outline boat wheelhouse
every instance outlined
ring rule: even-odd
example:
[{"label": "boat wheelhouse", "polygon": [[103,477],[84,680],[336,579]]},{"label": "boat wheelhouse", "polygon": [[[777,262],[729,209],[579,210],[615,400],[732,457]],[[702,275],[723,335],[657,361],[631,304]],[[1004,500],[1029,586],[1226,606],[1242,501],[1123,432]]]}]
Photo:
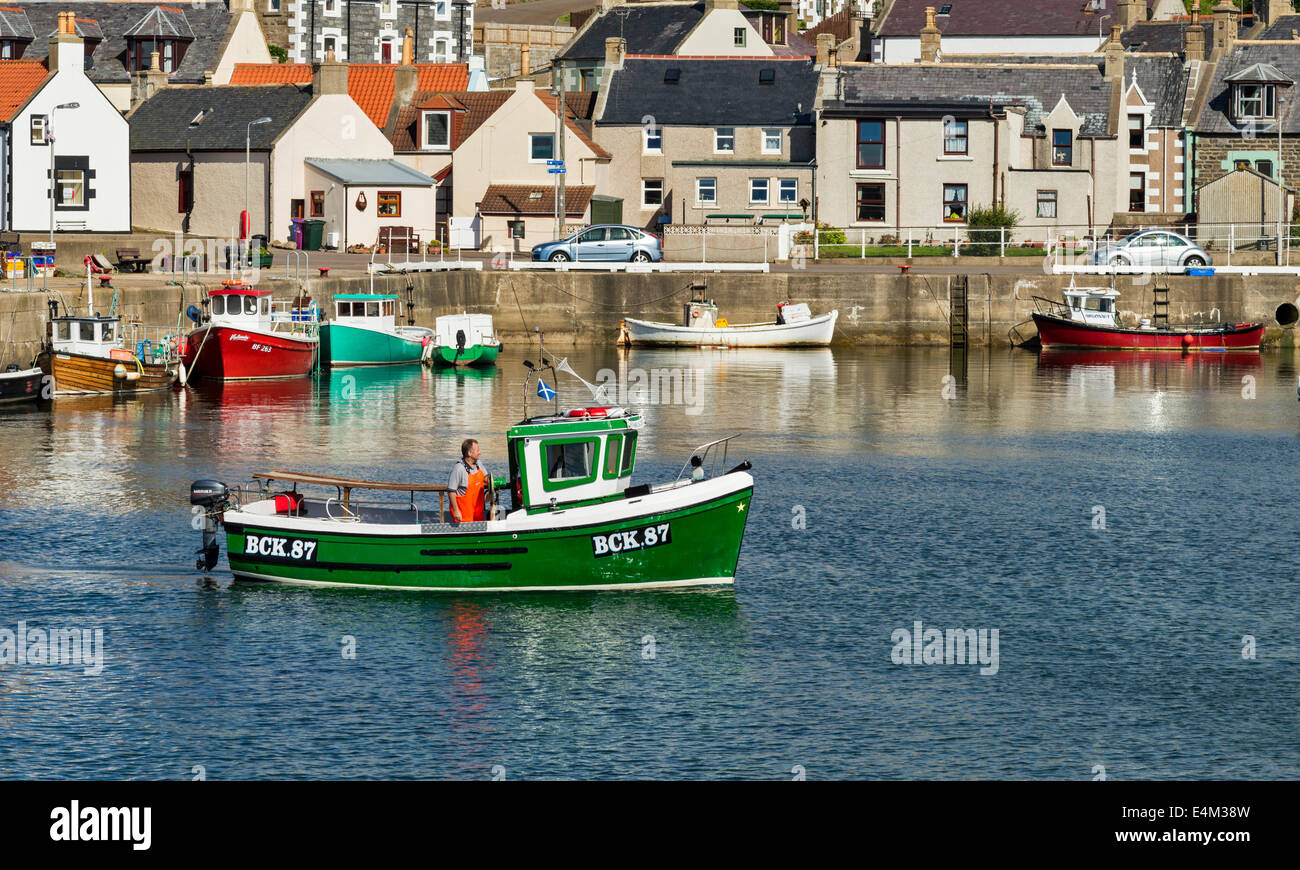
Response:
[{"label": "boat wheelhouse", "polygon": [[1168,287],[1157,286],[1154,291],[1154,311],[1152,317],[1143,319],[1134,327],[1120,325],[1117,308],[1119,290],[1105,287],[1076,287],[1073,283],[1062,292],[1063,302],[1034,297],[1036,309],[1032,316],[1042,348],[1136,349],[1191,352],[1200,351],[1251,350],[1259,348],[1266,327],[1260,323],[1224,323],[1168,324]]},{"label": "boat wheelhouse", "polygon": [[433,357],[436,366],[486,366],[494,364],[503,346],[495,334],[492,317],[485,314],[462,313],[440,316],[435,320],[435,349]]},{"label": "boat wheelhouse", "polygon": [[433,351],[434,333],[430,328],[397,324],[399,297],[395,294],[339,294],[334,297],[334,318],[321,326],[321,357],[323,364],[333,367],[406,364],[417,363],[430,357]]},{"label": "boat wheelhouse", "polygon": [[179,331],[124,323],[118,316],[58,314],[59,301],[51,299],[46,342],[36,361],[38,367],[53,380],[53,395],[144,392],[171,388],[176,383],[180,367],[180,340]]},{"label": "boat wheelhouse", "polygon": [[319,344],[318,324],[315,304],[304,296],[289,303],[273,301],[271,291],[257,290],[240,281],[226,281],[222,288],[209,293],[210,313],[187,336],[184,359],[191,379],[240,380],[306,376],[316,367]]},{"label": "boat wheelhouse", "polygon": [[[206,508],[202,567],[212,568],[218,561],[217,526],[224,522],[230,571],[239,579],[308,584],[456,591],[532,591],[618,589],[733,583],[754,484],[746,461],[726,471],[728,437],[695,448],[674,480],[655,485],[631,483],[645,419],[620,407],[564,409],[526,418],[506,433],[509,474],[485,491],[485,521],[450,523],[445,484],[368,481],[280,471],[254,475],[255,485],[246,490],[207,479],[193,483],[190,503]],[[356,498],[358,491],[403,493],[400,502],[366,503]],[[299,493],[298,486],[332,489],[334,495],[316,496]],[[417,505],[417,496],[437,494],[437,504]],[[509,506],[502,503],[503,490],[509,493]]]}]

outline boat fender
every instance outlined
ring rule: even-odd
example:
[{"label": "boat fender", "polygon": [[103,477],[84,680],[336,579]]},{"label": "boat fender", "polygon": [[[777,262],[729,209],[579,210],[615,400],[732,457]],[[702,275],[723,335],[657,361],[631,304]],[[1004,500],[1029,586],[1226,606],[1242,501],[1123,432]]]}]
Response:
[{"label": "boat fender", "polygon": [[573,409],[568,412],[568,417],[607,417],[610,409],[607,407],[588,407],[590,408]]},{"label": "boat fender", "polygon": [[275,495],[274,500],[276,512],[296,515],[301,511],[302,499],[301,494],[294,491],[287,491],[282,493]]},{"label": "boat fender", "polygon": [[720,318],[716,321],[715,326],[719,328],[728,328],[729,324],[726,318]]},{"label": "boat fender", "polygon": [[1193,342],[1193,336],[1190,334],[1184,334],[1181,341],[1184,349],[1188,349],[1192,346]]},{"label": "boat fender", "polygon": [[196,324],[202,324],[202,315],[198,306],[191,304],[186,310],[186,315]]},{"label": "boat fender", "polygon": [[113,373],[114,378],[120,380],[126,377],[126,368],[120,363],[114,367]]},{"label": "boat fender", "polygon": [[127,382],[133,382],[138,381],[140,376],[140,372],[136,371],[130,371],[126,373],[125,378]]}]

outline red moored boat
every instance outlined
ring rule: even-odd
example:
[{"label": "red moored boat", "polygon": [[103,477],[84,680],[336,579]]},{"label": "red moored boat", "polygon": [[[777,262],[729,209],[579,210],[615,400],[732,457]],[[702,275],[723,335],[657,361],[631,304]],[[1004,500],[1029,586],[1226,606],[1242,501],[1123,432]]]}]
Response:
[{"label": "red moored boat", "polygon": [[1042,348],[1094,348],[1098,349],[1175,351],[1179,352],[1253,350],[1259,348],[1265,329],[1262,323],[1228,323],[1175,325],[1143,319],[1138,327],[1119,326],[1114,305],[1120,292],[1107,288],[1077,288],[1072,285],[1063,292],[1064,303],[1035,297],[1036,310],[1032,315]]},{"label": "red moored boat", "polygon": [[270,291],[255,290],[242,282],[225,282],[222,289],[211,293],[211,310],[208,322],[196,327],[187,337],[183,360],[190,379],[241,380],[298,377],[308,375],[316,367],[319,344],[318,325],[314,306],[297,299],[293,304],[272,302]]}]

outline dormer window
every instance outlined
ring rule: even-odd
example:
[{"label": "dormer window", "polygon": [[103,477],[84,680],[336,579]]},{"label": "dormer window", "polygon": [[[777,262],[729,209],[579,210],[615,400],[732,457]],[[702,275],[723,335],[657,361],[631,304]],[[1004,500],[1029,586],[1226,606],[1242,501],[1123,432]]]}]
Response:
[{"label": "dormer window", "polygon": [[128,46],[128,66],[131,72],[150,69],[151,54],[156,51],[159,55],[161,69],[169,74],[179,68],[187,48],[194,38],[194,34],[182,10],[170,7],[155,7],[125,33]]},{"label": "dormer window", "polygon": [[445,150],[450,148],[450,112],[443,112],[427,111],[423,113],[422,122],[423,133],[422,146],[424,150]]},{"label": "dormer window", "polygon": [[1234,86],[1234,103],[1236,118],[1240,120],[1270,120],[1276,118],[1275,86],[1270,84],[1252,83],[1242,83]]}]

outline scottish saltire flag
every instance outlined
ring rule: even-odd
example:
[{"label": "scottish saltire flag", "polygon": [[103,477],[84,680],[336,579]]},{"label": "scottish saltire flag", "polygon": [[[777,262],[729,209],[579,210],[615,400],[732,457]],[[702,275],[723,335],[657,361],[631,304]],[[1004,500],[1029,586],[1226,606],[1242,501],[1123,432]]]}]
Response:
[{"label": "scottish saltire flag", "polygon": [[537,390],[537,395],[543,399],[549,401],[555,398],[556,393],[555,389],[546,384],[546,383],[539,378]]}]

